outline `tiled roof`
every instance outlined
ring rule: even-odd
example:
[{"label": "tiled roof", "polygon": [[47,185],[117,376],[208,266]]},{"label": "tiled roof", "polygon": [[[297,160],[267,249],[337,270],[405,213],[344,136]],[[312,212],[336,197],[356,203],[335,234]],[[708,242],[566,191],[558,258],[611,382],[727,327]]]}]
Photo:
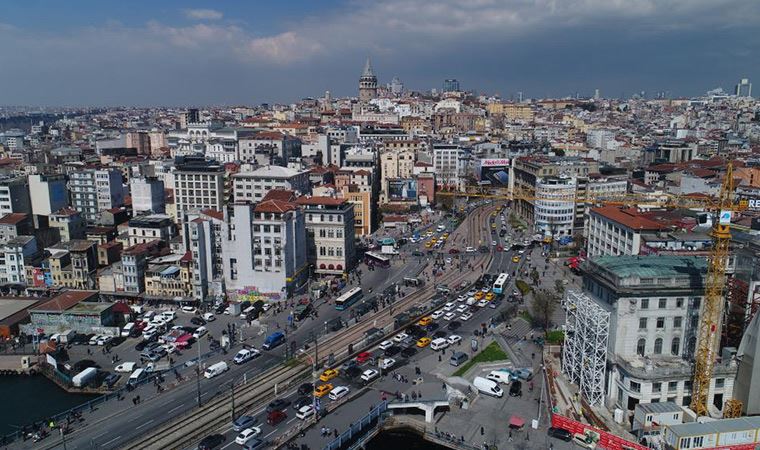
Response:
[{"label": "tiled roof", "polygon": [[316,205],[337,206],[341,205],[347,201],[341,198],[323,197],[316,196],[310,197],[303,196],[296,199],[296,203],[303,205]]},{"label": "tiled roof", "polygon": [[636,208],[621,208],[614,206],[606,206],[602,207],[594,208],[590,211],[633,230],[660,230],[668,227],[662,224],[649,219],[645,217]]},{"label": "tiled roof", "polygon": [[48,311],[56,311],[58,312],[67,310],[77,304],[97,296],[99,292],[95,291],[87,291],[69,290],[64,292],[63,292],[37,307],[33,310]]},{"label": "tiled roof", "polygon": [[27,218],[27,215],[22,213],[9,213],[0,218],[0,224],[6,224],[15,225],[23,221]]},{"label": "tiled roof", "polygon": [[291,203],[283,201],[277,200],[267,200],[259,203],[255,208],[255,212],[272,213],[282,213],[296,209],[296,206]]},{"label": "tiled roof", "polygon": [[276,200],[286,202],[290,202],[294,200],[295,196],[295,192],[290,190],[278,189],[272,189],[263,197],[262,202],[270,200]]}]

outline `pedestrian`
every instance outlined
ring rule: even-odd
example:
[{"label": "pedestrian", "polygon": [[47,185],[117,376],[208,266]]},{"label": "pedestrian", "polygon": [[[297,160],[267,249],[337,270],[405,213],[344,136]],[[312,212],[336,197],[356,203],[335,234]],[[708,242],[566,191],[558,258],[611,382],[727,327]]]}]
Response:
[{"label": "pedestrian", "polygon": [[508,440],[510,442],[512,442],[513,438],[512,436],[512,432],[511,430],[509,431]]},{"label": "pedestrian", "polygon": [[323,425],[320,430],[320,436],[323,437],[324,437],[325,433],[325,428]]},{"label": "pedestrian", "polygon": [[335,438],[339,437],[338,436],[338,432],[337,429],[333,429],[334,437]]},{"label": "pedestrian", "polygon": [[418,397],[420,400],[422,396],[421,391],[418,391]]},{"label": "pedestrian", "polygon": [[484,428],[482,425],[480,428],[480,433],[482,437],[484,434]]}]

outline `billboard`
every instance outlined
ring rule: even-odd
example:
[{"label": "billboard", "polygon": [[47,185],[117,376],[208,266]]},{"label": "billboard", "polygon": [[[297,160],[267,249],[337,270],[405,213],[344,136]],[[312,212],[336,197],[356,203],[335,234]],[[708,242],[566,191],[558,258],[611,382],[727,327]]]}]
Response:
[{"label": "billboard", "polygon": [[391,201],[417,201],[417,183],[416,179],[390,179],[388,182],[388,196]]},{"label": "billboard", "polygon": [[509,185],[509,174],[510,160],[507,158],[494,158],[492,159],[481,159],[477,171],[476,176],[480,183],[494,186],[505,187]]}]

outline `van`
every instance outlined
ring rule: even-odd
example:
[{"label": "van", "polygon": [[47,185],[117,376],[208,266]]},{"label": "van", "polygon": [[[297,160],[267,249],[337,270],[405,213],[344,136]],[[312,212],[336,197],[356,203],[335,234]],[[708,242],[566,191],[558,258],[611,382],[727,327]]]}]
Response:
[{"label": "van", "polygon": [[503,371],[499,371],[493,370],[485,377],[489,380],[502,384],[509,384],[512,380],[512,376],[508,373]]},{"label": "van", "polygon": [[474,377],[473,384],[478,391],[484,394],[492,396],[499,398],[503,397],[504,392],[499,386],[497,382],[481,377]]},{"label": "van", "polygon": [[436,229],[438,233],[439,232],[444,232],[446,230],[446,226],[444,225],[438,225]]},{"label": "van", "polygon": [[205,378],[210,379],[216,376],[221,374],[229,369],[227,363],[222,361],[214,364],[210,366],[205,370],[204,375]]},{"label": "van", "polygon": [[430,345],[430,348],[435,351],[444,349],[448,347],[449,345],[448,340],[445,338],[437,338],[432,341]]},{"label": "van", "polygon": [[271,350],[279,345],[284,342],[285,337],[283,332],[277,331],[268,336],[262,346],[263,349],[267,350]]},{"label": "van", "polygon": [[147,372],[142,368],[138,368],[131,374],[128,381],[128,385],[134,386],[145,378],[147,377]]},{"label": "van", "polygon": [[131,323],[127,323],[122,329],[121,332],[121,336],[124,337],[129,337],[133,329],[135,329],[135,323],[133,322],[129,322]]},{"label": "van", "polygon": [[464,363],[468,359],[468,355],[466,353],[462,352],[456,352],[451,356],[450,363],[453,366],[459,366]]}]

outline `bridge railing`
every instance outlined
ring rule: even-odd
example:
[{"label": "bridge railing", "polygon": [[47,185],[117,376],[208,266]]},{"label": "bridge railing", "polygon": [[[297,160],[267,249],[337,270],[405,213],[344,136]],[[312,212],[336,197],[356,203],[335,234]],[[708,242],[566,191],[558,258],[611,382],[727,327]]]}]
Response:
[{"label": "bridge railing", "polygon": [[346,445],[348,445],[355,440],[357,436],[361,436],[363,432],[366,434],[368,429],[377,422],[378,418],[387,410],[388,401],[382,401],[367,414],[349,426],[347,430],[340,434],[332,441],[325,446],[322,450],[337,450]]}]

